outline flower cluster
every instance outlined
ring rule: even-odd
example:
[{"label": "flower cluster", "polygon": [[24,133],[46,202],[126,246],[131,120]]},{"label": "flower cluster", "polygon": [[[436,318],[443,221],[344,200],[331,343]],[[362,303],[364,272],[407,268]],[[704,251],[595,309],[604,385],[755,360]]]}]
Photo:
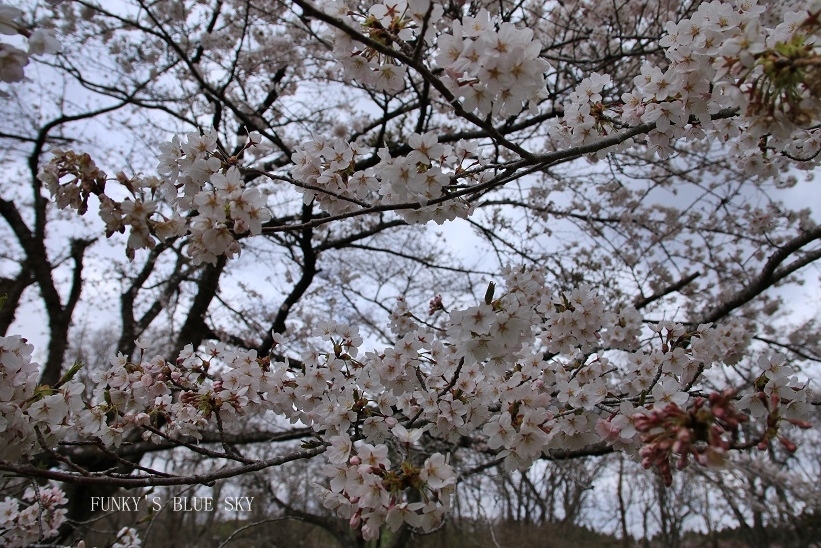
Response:
[{"label": "flower cluster", "polygon": [[452,34],[441,36],[438,43],[439,51],[435,62],[445,70],[446,82],[456,97],[461,99],[462,107],[468,112],[478,112],[483,118],[489,114],[500,117],[517,115],[527,103],[535,110],[537,100],[546,96],[546,83],[544,75],[550,65],[540,57],[542,45],[531,29],[520,29],[510,22],[503,22],[496,28],[487,9],[483,9],[474,17],[465,17],[462,22],[454,21]]},{"label": "flower cluster", "polygon": [[0,430],[3,434],[4,442],[0,448],[0,458],[11,461],[32,456],[37,450],[35,446],[39,441],[50,446],[54,445],[65,436],[72,424],[73,415],[84,406],[80,396],[84,389],[83,384],[71,380],[78,368],[71,368],[54,387],[36,385],[39,374],[38,364],[31,361],[33,347],[18,336],[0,337],[0,378],[3,382],[0,391]]},{"label": "flower cluster", "polygon": [[[455,146],[439,144],[435,132],[420,134],[413,133],[406,138],[410,152],[403,156],[394,157],[386,147],[379,150],[380,162],[372,168],[356,170],[356,158],[365,152],[359,145],[338,138],[330,140],[318,137],[297,147],[292,159],[295,165],[293,173],[306,203],[316,200],[323,210],[333,215],[350,212],[368,204],[367,200],[383,204],[407,204],[419,203],[421,207],[397,210],[407,222],[418,223],[433,220],[440,224],[445,221],[468,216],[472,209],[458,198],[440,202],[450,194],[458,190],[457,178],[475,179],[464,172],[483,163],[477,156],[477,147],[465,141],[458,141]],[[432,200],[438,203],[428,205]]]},{"label": "flower cluster", "polygon": [[24,454],[28,454],[34,442],[34,432],[31,418],[23,412],[23,406],[34,396],[39,375],[38,364],[31,361],[33,346],[18,336],[0,337],[0,398],[0,431],[5,441],[0,450],[0,459],[15,460]]},{"label": "flower cluster", "polygon": [[[385,523],[394,532],[404,523],[428,532],[440,525],[449,506],[450,496],[455,490],[455,475],[442,454],[437,453],[428,458],[419,469],[407,460],[397,469],[392,468],[387,445],[374,446],[368,443],[358,442],[352,445],[347,435],[332,437],[328,455],[329,463],[324,469],[324,474],[330,478],[330,489],[321,488],[325,507],[333,510],[340,516],[349,520],[352,527],[360,528],[365,541],[379,538],[380,527]],[[410,435],[400,424],[393,427],[400,437]],[[404,498],[409,490],[415,493],[411,498],[421,502],[410,502]],[[406,446],[411,444],[411,440],[405,437]]]},{"label": "flower cluster", "polygon": [[807,382],[800,380],[793,370],[785,364],[785,356],[778,354],[770,356],[761,356],[757,364],[762,373],[756,380],[753,391],[742,397],[737,405],[755,419],[766,419],[768,427],[759,441],[759,447],[765,448],[772,439],[777,438],[785,448],[792,452],[796,450],[796,445],[783,434],[783,426],[790,427],[808,428],[810,424],[806,419],[811,416],[813,407],[808,399]]},{"label": "flower cluster", "polygon": [[610,319],[605,313],[604,302],[589,285],[584,284],[567,294],[560,294],[547,305],[539,309],[544,315],[547,326],[542,339],[550,353],[572,352],[577,346],[583,352],[588,352],[598,345],[599,332]]},{"label": "flower cluster", "polygon": [[199,262],[216,262],[217,257],[224,254],[230,257],[240,253],[240,248],[235,236],[243,234],[258,235],[262,233],[262,224],[271,218],[266,205],[266,196],[256,188],[245,188],[243,179],[238,168],[232,165],[225,173],[219,172],[212,174],[208,183],[194,197],[194,206],[198,213],[191,221],[189,244],[187,253]]},{"label": "flower cluster", "polygon": [[[592,143],[625,127],[652,123],[652,129],[642,138],[649,150],[665,158],[672,152],[671,141],[682,138],[692,139],[744,137],[735,141],[734,150],[742,159],[742,166],[750,176],[767,177],[778,173],[779,156],[762,156],[762,150],[788,151],[800,158],[812,159],[818,152],[816,122],[821,116],[821,103],[817,98],[821,74],[817,69],[821,55],[817,48],[817,35],[821,30],[817,9],[811,3],[806,10],[786,13],[785,22],[773,29],[762,28],[759,17],[765,8],[754,1],[738,2],[734,5],[716,1],[701,3],[692,17],[665,24],[666,34],[660,41],[669,62],[666,68],[646,62],[634,82],[636,90],[622,94],[619,102],[603,99],[612,83],[609,76],[594,73],[582,81],[564,105],[564,117],[551,125],[552,148],[558,149]],[[596,152],[599,156],[635,145],[633,138]],[[728,120],[727,113],[740,115]]]},{"label": "flower cluster", "polygon": [[[667,68],[645,63],[634,81],[635,89],[616,100],[607,97],[614,85],[609,75],[594,73],[583,79],[564,104],[562,117],[548,121],[549,148],[560,149],[591,145],[626,128],[647,125],[646,131],[597,150],[597,156],[643,144],[650,152],[667,157],[676,139],[732,141],[732,149],[749,175],[773,177],[793,157],[805,168],[818,154],[821,131],[813,125],[821,106],[815,98],[818,60],[815,36],[821,29],[814,11],[790,12],[783,24],[769,30],[762,29],[757,17],[763,8],[752,2],[730,3],[702,3],[692,17],[666,25],[667,35],[660,41],[670,62]],[[236,157],[220,151],[215,131],[172,138],[163,148],[158,167],[159,177],[127,177],[121,173],[115,178],[134,196],[121,202],[105,195],[106,176],[87,156],[55,150],[56,157],[40,174],[59,205],[85,211],[89,194],[100,198],[100,213],[109,235],[130,228],[127,252],[156,245],[156,241],[188,235],[187,253],[197,262],[215,262],[220,255],[234,256],[240,252],[239,236],[259,234],[269,217],[265,195],[257,188],[247,188]],[[378,151],[379,163],[359,170],[356,163],[367,152],[361,143],[317,136],[294,149],[293,184],[308,203],[313,199],[330,215],[347,214],[372,206],[393,205],[407,222],[447,221],[472,214],[471,205],[462,198],[463,192],[487,182],[493,175],[474,142],[440,143],[435,132],[409,134],[401,143],[389,143]],[[486,9],[455,24],[453,34],[439,36],[437,62],[446,68],[443,78],[468,111],[505,115],[518,112],[525,102],[537,100],[544,88],[545,62],[539,58],[540,45],[533,32],[503,22],[497,29]],[[378,4],[359,16],[341,4],[328,4],[329,12],[349,18],[361,17],[373,40],[383,40],[385,47],[398,48],[420,28],[433,28],[438,5],[423,3]],[[365,63],[367,75],[404,70],[389,56],[345,46],[344,62]],[[251,133],[246,149],[259,143],[260,135]],[[343,33],[337,43],[351,39]]]},{"label": "flower cluster", "polygon": [[746,415],[738,413],[732,402],[734,392],[730,390],[720,393],[714,393],[709,396],[709,406],[706,398],[696,397],[691,408],[684,410],[673,401],[662,408],[656,408],[648,413],[639,413],[633,416],[633,427],[641,433],[642,447],[640,453],[644,468],[655,467],[667,485],[672,483],[670,460],[673,454],[677,455],[676,467],[681,470],[687,466],[690,454],[700,465],[718,465],[724,462],[740,424],[748,420]]},{"label": "flower cluster", "polygon": [[165,436],[199,438],[203,429],[216,424],[229,431],[240,429],[242,418],[249,413],[263,413],[269,406],[269,395],[279,394],[284,371],[271,371],[256,355],[255,351],[240,352],[228,350],[223,344],[212,344],[207,347],[205,357],[198,356],[189,344],[173,364],[158,356],[147,360],[141,350],[138,355],[143,359],[130,361],[121,355],[112,362],[112,368],[95,378],[97,386],[94,392],[97,404],[82,412],[78,420],[86,436],[98,437],[108,445],[118,445],[124,434],[133,429],[142,429],[144,439],[160,439],[152,427],[161,419],[165,423]]},{"label": "flower cluster", "polygon": [[61,507],[68,503],[64,493],[56,484],[47,486],[31,487],[26,489],[22,497],[23,506],[21,508],[21,500],[7,497],[0,504],[0,543],[9,548],[17,548],[31,545],[51,538],[57,535],[58,529],[64,522],[67,511]]},{"label": "flower cluster", "polygon": [[[733,446],[766,445],[775,438],[789,446],[780,429],[804,424],[810,413],[806,384],[789,374],[778,357],[759,362],[765,370],[751,393],[738,400],[729,392],[702,399],[694,386],[701,371],[723,358],[710,359],[697,342],[719,330],[704,325],[692,331],[680,324],[665,321],[653,326],[655,346],[629,349],[620,336],[615,347],[605,346],[606,334],[637,313],[622,305],[617,313],[606,310],[603,299],[585,285],[567,293],[553,294],[539,270],[505,269],[506,291],[497,298],[491,284],[482,303],[450,312],[446,333],[435,332],[406,320],[395,325],[403,334],[393,346],[360,355],[363,340],[356,328],[331,320],[316,326],[317,346],[309,344],[297,363],[258,358],[255,351],[235,351],[220,343],[209,343],[201,356],[189,345],[174,362],[145,356],[142,343],[134,361],[119,355],[107,371],[96,374],[92,399],[83,402],[81,385],[66,378],[54,388],[32,386],[35,368],[28,364],[30,351],[17,337],[0,339],[3,374],[11,388],[4,392],[6,415],[15,419],[5,427],[19,439],[10,447],[26,447],[25,455],[38,443],[47,450],[68,436],[116,447],[135,432],[148,441],[201,437],[204,430],[227,432],[242,430],[246,417],[270,411],[314,430],[314,447],[325,447],[330,488],[322,487],[326,505],[352,521],[370,539],[384,522],[394,529],[404,522],[426,530],[436,526],[447,509],[455,475],[441,452],[422,459],[421,441],[450,444],[479,436],[488,449],[503,457],[507,469],[523,469],[542,456],[603,441],[640,455],[669,479],[671,455],[679,455],[678,467],[686,465],[688,454],[701,464],[715,461]],[[766,422],[758,435],[742,438],[737,426],[746,419],[734,409],[750,408],[752,417]],[[618,357],[606,351],[619,347]],[[407,311],[396,317],[409,320]]]},{"label": "flower cluster", "polygon": [[[159,240],[188,236],[187,254],[198,264],[204,262],[214,263],[221,254],[233,257],[241,252],[237,238],[245,234],[260,235],[263,223],[271,219],[267,206],[267,197],[257,188],[247,188],[241,172],[236,166],[236,158],[225,158],[217,149],[217,136],[213,130],[202,134],[191,132],[183,143],[177,136],[163,146],[158,167],[159,177],[128,177],[120,171],[115,178],[133,197],[118,201],[106,194],[107,176],[88,155],[54,149],[54,158],[38,173],[60,208],[71,207],[83,214],[87,211],[89,197],[94,194],[100,200],[99,214],[106,226],[107,237],[130,228],[126,254],[133,259],[135,250],[154,247]],[[247,147],[260,143],[259,134],[251,134]]]},{"label": "flower cluster", "polygon": [[[612,302],[586,284],[560,292],[550,287],[542,270],[504,269],[505,291],[490,284],[483,300],[448,312],[438,296],[429,311],[444,316],[439,329],[414,321],[406,301],[399,300],[389,325],[397,340],[379,351],[363,352],[358,328],[332,320],[320,323],[298,360],[278,359],[212,342],[200,350],[189,345],[174,360],[146,356],[143,343],[134,358],[118,355],[107,370],[95,373],[92,395],[72,379],[75,367],[53,387],[37,386],[31,347],[20,337],[0,337],[0,428],[5,440],[0,456],[4,461],[29,461],[36,451],[54,451],[60,441],[87,441],[110,449],[139,436],[148,443],[241,431],[250,416],[270,412],[311,429],[310,448],[325,453],[327,485],[320,486],[326,506],[345,517],[368,539],[376,538],[383,523],[396,531],[403,523],[428,531],[437,526],[448,508],[456,477],[444,449],[465,442],[502,458],[507,469],[527,468],[538,458],[603,442],[638,455],[670,482],[672,465],[716,464],[734,447],[767,447],[774,440],[795,449],[782,430],[804,426],[811,413],[807,384],[785,367],[783,356],[764,357],[756,364],[764,371],[750,388],[703,396],[703,373],[715,365],[735,365],[749,356],[752,330],[740,321],[698,325],[661,321],[644,328],[637,309]],[[743,167],[760,176],[774,171],[773,150],[817,157],[819,136],[818,1],[772,30],[761,28],[755,0],[736,4],[702,3],[689,19],[669,23],[661,43],[669,61],[667,68],[645,63],[632,91],[613,101],[611,76],[593,73],[581,81],[548,131],[554,149],[587,146],[630,127],[651,152],[666,157],[676,139],[733,139]],[[242,235],[258,235],[270,217],[263,192],[247,185],[237,157],[225,154],[214,131],[175,137],[164,145],[155,177],[114,178],[132,197],[119,201],[106,194],[109,179],[87,155],[59,151],[39,175],[59,206],[86,212],[90,196],[97,196],[108,236],[129,229],[128,253],[173,238],[187,238],[187,253],[198,263],[238,254]],[[362,13],[333,2],[325,10],[367,37],[366,44],[337,32],[334,48],[348,75],[375,89],[393,92],[405,87],[405,70],[389,52],[413,53],[412,41],[437,47],[442,77],[466,110],[486,117],[514,115],[543,96],[547,66],[533,32],[505,22],[495,24],[486,10],[453,24],[453,33],[435,40],[422,31],[435,28],[443,7],[421,0],[374,5]],[[464,193],[488,181],[494,169],[482,159],[475,142],[443,143],[432,130],[383,144],[367,169],[357,165],[366,153],[362,143],[318,136],[294,149],[292,179],[307,205],[315,201],[329,215],[344,215],[377,206],[394,206],[406,222],[444,221],[472,213]],[[9,524],[27,512],[7,501],[2,508]],[[15,14],[0,6],[0,32],[13,27]],[[225,442],[223,458],[250,462]],[[138,543],[130,529],[121,530],[121,545]],[[627,139],[599,154],[636,145]],[[251,134],[247,147],[260,143],[260,136]]]},{"label": "flower cluster", "polygon": [[[353,29],[358,29],[378,46],[354,41],[349,34],[337,31],[333,34],[334,54],[341,65],[347,78],[381,91],[398,92],[404,88],[407,68],[396,61],[394,57],[382,50],[409,50],[408,42],[426,39],[443,13],[443,6],[428,0],[387,0],[386,2],[372,5],[366,12],[355,11],[342,1],[332,1],[325,4],[325,11]],[[427,31],[423,37],[423,29]]]},{"label": "flower cluster", "polygon": [[46,29],[38,29],[30,30],[21,22],[22,12],[15,8],[2,3],[0,7],[0,34],[8,36],[23,35],[27,41],[27,51],[6,43],[0,43],[0,81],[10,83],[22,81],[25,76],[25,67],[29,62],[29,56],[53,54],[60,52],[62,48],[53,31]]}]

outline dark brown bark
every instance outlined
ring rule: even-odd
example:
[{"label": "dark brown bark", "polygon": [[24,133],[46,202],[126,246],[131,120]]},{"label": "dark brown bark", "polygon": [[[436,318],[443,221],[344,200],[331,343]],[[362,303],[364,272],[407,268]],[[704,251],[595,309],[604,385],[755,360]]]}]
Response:
[{"label": "dark brown bark", "polygon": [[[313,229],[305,226],[301,231],[299,237],[299,246],[302,253],[302,273],[299,279],[279,309],[270,330],[265,335],[262,342],[258,348],[258,355],[263,356],[269,354],[274,344],[272,332],[279,334],[285,333],[286,327],[285,322],[293,306],[301,299],[312,283],[317,272],[317,265],[318,255],[312,243]],[[312,215],[312,205],[304,205],[302,212],[303,223],[309,222]]]},{"label": "dark brown bark", "polygon": [[0,278],[0,298],[5,298],[0,309],[0,336],[6,336],[9,327],[14,320],[23,294],[26,289],[34,283],[34,278],[25,263],[22,263],[20,272],[13,278]]},{"label": "dark brown bark", "polygon": [[197,292],[189,309],[186,319],[177,336],[172,355],[178,354],[186,345],[191,344],[196,349],[202,341],[208,337],[211,331],[205,322],[206,314],[219,289],[219,281],[227,263],[225,255],[218,257],[216,264],[205,266],[197,283]]}]

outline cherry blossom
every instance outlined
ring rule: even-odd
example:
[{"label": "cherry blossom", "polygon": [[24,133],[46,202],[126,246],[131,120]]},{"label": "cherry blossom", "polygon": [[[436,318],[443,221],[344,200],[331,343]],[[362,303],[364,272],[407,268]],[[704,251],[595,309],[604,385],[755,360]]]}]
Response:
[{"label": "cherry blossom", "polygon": [[[404,525],[430,532],[442,523],[457,485],[456,452],[463,438],[502,461],[507,470],[526,469],[539,459],[600,444],[629,453],[670,483],[674,467],[723,464],[732,449],[766,449],[777,443],[795,452],[790,429],[807,427],[812,408],[811,383],[777,355],[757,355],[748,321],[687,312],[693,321],[644,320],[638,309],[659,296],[645,291],[634,301],[614,298],[581,277],[571,286],[554,287],[543,268],[510,265],[490,285],[474,288],[484,299],[447,305],[440,293],[430,301],[427,320],[418,318],[405,298],[397,298],[389,318],[390,344],[368,349],[358,327],[339,317],[313,320],[293,353],[281,333],[272,335],[283,354],[262,355],[218,342],[188,346],[176,356],[148,356],[146,342],[137,341],[134,356],[119,355],[86,386],[72,379],[79,365],[52,386],[39,385],[31,346],[19,336],[0,337],[0,431],[5,435],[0,457],[10,466],[29,464],[38,452],[55,452],[61,443],[86,442],[112,451],[140,440],[150,444],[204,439],[207,433],[239,432],[247,418],[272,413],[311,433],[304,450],[327,461],[315,485],[325,505],[370,540]],[[596,160],[618,150],[656,159],[670,158],[682,143],[727,144],[741,171],[763,180],[789,165],[809,169],[818,162],[821,76],[817,73],[820,7],[814,2],[768,29],[759,20],[763,5],[704,2],[685,19],[668,22],[659,44],[670,64],[642,63],[627,82],[596,72],[580,76],[544,120],[544,143],[509,143],[506,122],[526,108],[539,115],[551,100],[539,34],[484,8],[442,21],[444,6],[424,0],[369,5],[328,2],[320,18],[333,42],[332,60],[362,89],[388,97],[422,81],[437,91],[431,109],[482,129],[491,146],[429,129],[424,116],[417,125],[369,140],[344,130],[285,143],[279,171],[266,172],[242,156],[262,147],[263,136],[250,131],[231,154],[214,129],[174,136],[157,150],[156,175],[105,174],[89,154],[57,149],[38,175],[56,205],[84,214],[96,200],[107,237],[125,233],[126,256],[180,238],[193,266],[239,256],[247,239],[280,231],[267,206],[274,185],[288,185],[291,199],[324,212],[297,227],[307,230],[329,222],[392,212],[398,224],[442,223],[471,216],[482,193],[521,178],[515,171],[547,172],[560,154]],[[0,503],[1,530],[21,530],[9,543],[30,542],[34,512],[47,508],[50,535],[61,521],[61,491],[41,487],[39,493]],[[60,47],[49,32],[35,30],[28,35],[29,53],[0,43],[0,80],[20,81],[29,55],[57,53]],[[723,371],[742,363],[755,370],[753,383],[718,392],[710,386],[710,370]],[[749,211],[751,233],[769,235],[776,217],[763,208]],[[19,11],[0,5],[0,34],[19,33]],[[124,527],[115,546],[138,546],[136,531]],[[218,458],[251,464],[226,442]],[[202,47],[216,47],[219,36],[208,36]],[[482,155],[497,147],[493,162]],[[311,4],[297,3],[312,17]]]},{"label": "cherry blossom", "polygon": [[0,42],[0,81],[11,83],[22,81],[25,76],[24,68],[29,64],[29,56],[36,55],[52,55],[60,52],[62,48],[53,30],[37,28],[32,31],[26,29],[20,20],[24,13],[18,9],[5,4],[0,4],[0,35],[22,35],[27,38],[28,46],[28,51],[22,50],[10,44]]},{"label": "cherry blossom", "polygon": [[0,539],[5,547],[24,547],[55,536],[59,528],[65,521],[67,512],[65,508],[60,508],[68,502],[63,491],[56,485],[51,484],[34,488],[30,487],[25,490],[20,500],[6,497],[0,504]]}]

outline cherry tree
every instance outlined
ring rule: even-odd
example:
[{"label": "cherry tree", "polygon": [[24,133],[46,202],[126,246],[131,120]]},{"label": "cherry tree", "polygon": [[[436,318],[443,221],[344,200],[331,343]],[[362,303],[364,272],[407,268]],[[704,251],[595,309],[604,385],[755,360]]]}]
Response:
[{"label": "cherry tree", "polygon": [[[74,525],[90,517],[89,497],[125,488],[208,484],[315,459],[315,497],[366,539],[436,530],[447,517],[458,483],[493,467],[524,471],[536,463],[624,451],[669,485],[677,468],[724,465],[733,453],[782,447],[796,452],[794,428],[808,428],[815,404],[811,368],[821,357],[817,322],[788,306],[821,255],[821,230],[802,197],[815,193],[811,178],[821,150],[820,2],[766,8],[755,2],[443,2],[255,2],[75,2],[0,6],[0,77],[5,83],[9,174],[0,204],[4,227],[0,362],[3,377],[0,469],[32,486],[3,501],[3,543],[77,539]],[[93,364],[68,359],[84,343],[71,332],[95,277],[120,284],[110,314],[120,314],[112,355]],[[28,301],[41,300],[50,335],[42,367],[26,338],[6,334]],[[466,226],[483,241],[484,260],[473,262],[450,253],[441,235]],[[82,135],[80,123],[130,134],[133,151],[118,156],[106,136]],[[147,455],[189,453],[198,465],[146,465]],[[138,545],[138,531],[125,528],[115,542]],[[52,102],[32,110],[31,89]],[[64,223],[72,223],[80,237],[61,238]]]}]

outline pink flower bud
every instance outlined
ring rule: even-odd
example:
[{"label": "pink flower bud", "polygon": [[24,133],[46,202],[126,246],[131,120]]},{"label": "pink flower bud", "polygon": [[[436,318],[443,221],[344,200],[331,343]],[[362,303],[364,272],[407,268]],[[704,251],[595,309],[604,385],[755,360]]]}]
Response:
[{"label": "pink flower bud", "polygon": [[812,427],[811,423],[807,421],[796,419],[787,419],[788,422],[800,428],[804,429],[808,429]]},{"label": "pink flower bud", "polygon": [[779,436],[779,440],[784,447],[788,452],[793,453],[797,450],[797,445],[784,436]]}]

